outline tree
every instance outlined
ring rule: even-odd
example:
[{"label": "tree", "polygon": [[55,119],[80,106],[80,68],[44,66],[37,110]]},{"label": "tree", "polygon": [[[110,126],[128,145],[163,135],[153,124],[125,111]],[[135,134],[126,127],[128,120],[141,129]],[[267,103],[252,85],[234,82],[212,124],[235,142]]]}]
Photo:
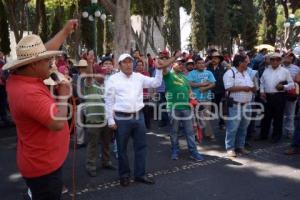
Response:
[{"label": "tree", "polygon": [[33,34],[37,34],[41,36],[41,38],[44,42],[48,40],[48,27],[46,13],[45,0],[36,0],[36,6],[35,11],[36,15],[35,18],[35,25],[33,29]]},{"label": "tree", "polygon": [[215,2],[212,0],[208,1],[205,1],[205,11],[206,9],[205,15],[205,19],[207,23],[206,24],[206,32],[207,44],[208,46],[212,44],[214,44],[215,36],[216,35],[215,32],[215,5],[214,7]]},{"label": "tree", "polygon": [[112,53],[113,49],[113,34],[112,25],[111,27],[112,20],[111,16],[107,16],[109,17],[105,20],[104,27],[104,53]]},{"label": "tree", "polygon": [[119,0],[115,3],[109,0],[100,0],[100,2],[105,8],[108,12],[114,16],[114,38],[113,42],[114,46],[114,54],[115,58],[118,58],[122,53],[126,52],[130,52],[131,42],[131,35],[132,27],[131,29],[130,10],[131,0]]},{"label": "tree", "polygon": [[173,51],[181,49],[181,44],[180,25],[180,15],[179,11],[180,1],[178,0],[164,0],[164,14],[165,20],[164,31],[165,37],[169,46],[171,51],[173,52]]},{"label": "tree", "polygon": [[264,15],[263,22],[265,30],[264,31],[264,35],[263,42],[269,44],[274,45],[276,41],[276,36],[277,28],[276,23],[277,13],[276,8],[276,4],[275,0],[263,0],[262,8],[263,6]]},{"label": "tree", "polygon": [[241,19],[243,23],[243,27],[241,35],[241,39],[243,40],[243,45],[245,49],[249,50],[253,50],[254,47],[257,43],[257,28],[258,30],[257,21],[257,12],[255,7],[254,6],[253,0],[243,0],[242,2],[241,0],[241,5],[243,14]]},{"label": "tree", "polygon": [[25,13],[26,15],[25,8],[26,7],[25,5],[31,0],[2,0],[3,5],[6,12],[7,13],[11,13],[8,15],[8,19],[9,23],[11,29],[14,33],[16,41],[17,43],[22,38],[24,29],[26,27]]},{"label": "tree", "polygon": [[7,14],[4,8],[2,1],[0,1],[0,25],[1,29],[0,34],[0,51],[1,51],[6,55],[10,53],[10,45],[9,30],[7,20]]},{"label": "tree", "polygon": [[231,24],[229,18],[229,11],[228,13],[229,7],[228,0],[224,0],[220,1],[221,0],[215,0],[215,12],[214,19],[215,17],[214,24],[215,36],[214,40],[216,45],[217,45],[222,49],[220,50],[226,49],[230,49],[231,47],[231,40],[230,36]]},{"label": "tree", "polygon": [[192,36],[191,34],[192,46],[193,50],[197,51],[197,52],[205,48],[206,44],[206,32],[205,13],[205,9],[204,0],[191,0],[192,8],[191,7],[192,23]]}]

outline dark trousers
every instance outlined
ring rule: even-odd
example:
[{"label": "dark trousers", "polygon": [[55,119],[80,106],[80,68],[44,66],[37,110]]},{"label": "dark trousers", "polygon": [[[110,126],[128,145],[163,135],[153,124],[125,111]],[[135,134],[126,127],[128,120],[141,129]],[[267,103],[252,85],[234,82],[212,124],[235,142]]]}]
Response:
[{"label": "dark trousers", "polygon": [[273,119],[273,129],[272,138],[275,140],[280,140],[282,133],[283,118],[286,99],[285,93],[275,93],[273,94],[267,94],[267,101],[265,105],[265,110],[264,117],[262,121],[262,126],[260,135],[261,139],[267,139],[268,137],[271,124],[271,123]]},{"label": "dark trousers", "polygon": [[223,97],[224,97],[224,94],[220,93],[216,93],[218,94],[214,94],[214,99],[212,100],[218,107],[219,113],[218,111],[219,119],[219,126],[224,126],[225,124],[224,120],[220,115],[221,106],[220,105],[221,102]]},{"label": "dark trousers", "polygon": [[60,200],[62,191],[63,184],[62,177],[62,168],[60,168],[55,171],[47,175],[39,177],[33,178],[24,178],[28,187],[30,188],[32,195],[32,200]]},{"label": "dark trousers", "polygon": [[8,110],[7,97],[5,87],[5,86],[0,85],[0,119],[6,122],[8,120],[7,117],[7,108]]},{"label": "dark trousers", "polygon": [[144,105],[143,111],[145,122],[146,128],[149,129],[151,128],[151,106],[146,104],[150,102],[149,101],[148,99],[146,100],[144,100],[145,107]]},{"label": "dark trousers", "polygon": [[292,144],[291,146],[293,147],[300,148],[300,123],[298,123],[300,122],[296,123],[296,128],[295,130],[293,139]]},{"label": "dark trousers", "polygon": [[[169,124],[169,120],[168,113],[167,111],[163,111],[161,110],[166,110],[166,101],[165,92],[159,92],[158,94],[159,99],[158,104],[158,116],[159,116],[161,112],[161,119],[159,120],[159,124],[162,126],[167,125]],[[161,109],[159,109],[161,104],[165,104],[162,106],[161,105]]]},{"label": "dark trousers", "polygon": [[143,112],[139,111],[137,115],[131,115],[123,114],[116,112],[115,115],[115,120],[117,127],[117,132],[116,136],[118,152],[119,176],[121,178],[126,178],[130,177],[130,171],[129,162],[127,154],[127,147],[130,137],[133,139],[134,155],[134,177],[141,177],[145,176],[146,156],[146,131]]}]

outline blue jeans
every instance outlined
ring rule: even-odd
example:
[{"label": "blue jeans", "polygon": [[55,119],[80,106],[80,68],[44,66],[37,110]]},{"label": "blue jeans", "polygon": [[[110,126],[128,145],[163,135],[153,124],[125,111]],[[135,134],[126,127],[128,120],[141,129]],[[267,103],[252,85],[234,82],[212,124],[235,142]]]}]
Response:
[{"label": "blue jeans", "polygon": [[[128,116],[121,116],[124,114],[116,114],[115,122],[117,126],[117,132],[116,136],[118,153],[119,175],[120,178],[130,178],[130,170],[128,158],[127,153],[127,147],[130,136],[133,140],[134,154],[134,177],[141,177],[145,176],[146,156],[146,131],[143,112],[140,111],[138,116],[126,117]],[[123,119],[117,119],[121,117],[125,119]]]},{"label": "blue jeans", "polygon": [[[250,122],[250,120],[245,118],[244,114],[242,113],[246,112],[245,107],[237,104],[234,104],[233,106],[229,108],[229,116],[228,114],[229,119],[227,120],[226,127],[226,133],[225,144],[226,150],[231,150],[240,149],[244,148],[247,132],[247,128]],[[250,112],[246,114],[248,115],[246,116],[251,116],[251,112]],[[232,119],[229,118],[233,117],[232,118]],[[249,110],[249,105],[248,108]]]},{"label": "blue jeans", "polygon": [[190,153],[196,153],[197,149],[195,141],[195,136],[193,130],[192,117],[193,115],[191,110],[172,110],[173,113],[169,113],[171,128],[171,136],[170,134],[172,152],[175,151],[179,151],[178,136],[179,123],[181,122],[183,126],[186,139],[188,147]]},{"label": "blue jeans", "polygon": [[296,130],[295,130],[293,139],[292,144],[291,146],[293,147],[300,148],[300,123],[298,122],[296,126]]},{"label": "blue jeans", "polygon": [[293,134],[295,130],[294,122],[296,106],[297,102],[297,100],[293,101],[286,101],[284,115],[284,129],[286,130],[287,134]]}]

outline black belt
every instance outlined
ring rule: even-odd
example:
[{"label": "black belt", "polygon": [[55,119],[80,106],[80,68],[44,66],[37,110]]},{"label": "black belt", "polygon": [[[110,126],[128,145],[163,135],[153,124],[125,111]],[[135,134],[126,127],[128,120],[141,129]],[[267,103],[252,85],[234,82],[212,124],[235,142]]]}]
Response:
[{"label": "black belt", "polygon": [[285,95],[285,92],[275,92],[273,93],[267,93],[265,94],[271,96],[280,95]]},{"label": "black belt", "polygon": [[139,111],[132,113],[123,112],[115,111],[115,112],[116,115],[129,116],[127,117],[131,116],[135,116],[140,115],[138,114],[142,111],[140,109]]}]

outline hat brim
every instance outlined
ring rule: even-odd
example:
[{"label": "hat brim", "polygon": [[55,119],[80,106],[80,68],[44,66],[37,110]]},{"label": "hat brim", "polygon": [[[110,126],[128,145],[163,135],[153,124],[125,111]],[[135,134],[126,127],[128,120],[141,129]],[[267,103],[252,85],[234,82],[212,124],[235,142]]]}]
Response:
[{"label": "hat brim", "polygon": [[25,65],[38,61],[48,58],[53,57],[59,55],[60,55],[64,52],[60,51],[47,51],[45,52],[40,54],[36,56],[20,60],[15,60],[8,63],[4,65],[2,69],[5,70],[13,70]]},{"label": "hat brim", "polygon": [[214,57],[218,57],[222,62],[224,59],[224,57],[220,55],[216,55],[214,56],[210,56],[207,58],[212,59]]},{"label": "hat brim", "polygon": [[131,58],[129,59],[133,61],[134,60],[132,56],[128,56],[126,57],[121,60],[119,60],[119,63],[122,62],[128,58]]},{"label": "hat brim", "polygon": [[85,65],[86,66],[80,65],[74,65],[74,67],[81,68],[87,68],[89,66]]}]

